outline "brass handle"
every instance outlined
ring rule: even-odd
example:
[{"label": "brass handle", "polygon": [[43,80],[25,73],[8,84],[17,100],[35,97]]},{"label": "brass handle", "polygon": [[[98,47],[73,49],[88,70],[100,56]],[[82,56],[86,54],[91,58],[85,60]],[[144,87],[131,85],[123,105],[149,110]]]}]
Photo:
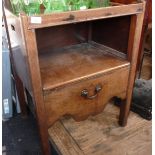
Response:
[{"label": "brass handle", "polygon": [[94,95],[90,96],[89,97],[89,93],[87,89],[82,90],[81,95],[83,97],[87,99],[95,99],[93,98],[97,97],[98,93],[101,91],[102,87],[101,85],[96,85],[94,92]]}]

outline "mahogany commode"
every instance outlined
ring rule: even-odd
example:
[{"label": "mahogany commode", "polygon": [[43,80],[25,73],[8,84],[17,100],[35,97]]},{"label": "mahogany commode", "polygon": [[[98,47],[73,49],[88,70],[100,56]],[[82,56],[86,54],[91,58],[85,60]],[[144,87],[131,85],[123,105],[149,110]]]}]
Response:
[{"label": "mahogany commode", "polygon": [[32,97],[40,133],[43,150],[44,155],[50,154],[48,142],[48,128],[61,117],[65,115],[71,115],[75,120],[80,121],[85,119],[90,115],[94,115],[100,113],[104,108],[110,99],[117,97],[122,99],[123,103],[120,109],[120,116],[119,121],[120,125],[125,126],[127,122],[132,94],[132,92],[136,70],[136,65],[141,32],[144,14],[145,5],[145,1],[125,4],[115,0],[115,2],[111,2],[111,7],[91,9],[80,11],[72,11],[60,13],[43,14],[31,16],[28,16],[22,13],[18,17],[12,14],[10,8],[9,1],[5,1],[5,11],[10,38],[19,45],[17,50],[12,49],[11,55],[18,76],[23,83],[24,88]]}]

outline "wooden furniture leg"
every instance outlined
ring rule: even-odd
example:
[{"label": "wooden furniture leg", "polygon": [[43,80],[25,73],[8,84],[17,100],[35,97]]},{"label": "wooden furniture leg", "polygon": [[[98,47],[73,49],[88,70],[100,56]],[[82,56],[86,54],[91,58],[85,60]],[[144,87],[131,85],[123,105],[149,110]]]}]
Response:
[{"label": "wooden furniture leg", "polygon": [[[40,81],[36,80],[36,76],[39,76],[40,74],[38,61],[39,60],[35,61],[37,59],[32,59],[34,60],[30,60],[31,64],[29,64],[31,69],[30,71],[32,74],[32,83],[37,87],[33,88],[34,92],[33,96],[34,96],[35,100],[34,98],[33,103],[35,104],[37,116],[38,125],[41,141],[43,153],[43,155],[50,155],[50,149],[48,139],[48,129],[46,123],[46,118],[45,114],[46,114],[44,110],[44,106],[42,94],[41,81]],[[15,80],[20,103],[22,114],[25,116],[27,113],[27,111],[24,93],[24,87],[22,82],[16,73],[14,65],[13,55],[12,54],[11,43],[8,30],[8,27],[5,14],[4,7],[2,7],[3,9],[3,13],[4,21],[6,28],[7,35],[10,53],[10,57],[12,65],[13,73]],[[26,47],[28,50],[29,54],[35,54],[30,58],[33,58],[38,57],[37,52],[34,48],[36,45],[34,32],[30,30],[27,30],[27,28],[24,29],[30,32],[28,34],[27,36],[25,32],[23,32],[25,36],[26,40],[28,37],[32,38],[32,42],[30,42],[27,44],[31,46]],[[27,19],[25,20],[23,19],[25,24],[22,26],[24,27],[26,23]],[[34,44],[33,42],[34,40]],[[38,79],[40,80],[40,78]]]},{"label": "wooden furniture leg", "polygon": [[[121,126],[125,126],[127,123],[127,119],[129,114],[130,108],[132,97],[132,93],[134,85],[136,73],[136,69],[138,53],[140,40],[141,33],[142,29],[142,25],[144,17],[144,13],[142,14],[133,16],[131,24],[130,34],[129,39],[129,46],[131,45],[130,42],[133,42],[133,46],[132,47],[128,47],[128,50],[132,50],[127,52],[131,53],[130,52],[132,51],[132,57],[131,56],[129,53],[129,57],[130,55],[129,60],[131,57],[131,67],[129,75],[129,79],[127,93],[126,101],[121,105],[119,121],[119,123]],[[133,28],[132,23],[136,21],[134,30]],[[130,36],[133,35],[135,36],[133,37]],[[131,38],[132,38],[134,39],[132,40]],[[134,31],[134,34],[133,32]]]},{"label": "wooden furniture leg", "polygon": [[37,45],[36,40],[35,30],[31,30],[27,29],[28,25],[27,17],[25,16],[24,16],[20,19],[22,20],[23,34],[25,38],[24,38],[27,43],[26,50],[27,48],[28,59],[30,71],[33,93],[33,101],[35,108],[36,112],[37,122],[39,130],[42,147],[43,153],[43,155],[50,155],[50,147],[48,137],[48,130],[46,113],[44,103],[43,95],[42,90],[42,86],[40,74],[40,67],[38,57]]},{"label": "wooden furniture leg", "polygon": [[15,75],[15,82],[17,90],[18,97],[20,105],[21,111],[21,113],[23,117],[27,117],[27,106],[24,93],[24,87],[22,82],[18,76],[19,75]]},{"label": "wooden furniture leg", "polygon": [[48,129],[42,125],[41,127],[38,123],[40,136],[41,142],[41,146],[42,144],[41,148],[42,146],[43,155],[51,155],[50,146],[48,138]]},{"label": "wooden furniture leg", "polygon": [[123,127],[125,126],[127,122],[125,118],[124,120],[124,116],[127,114],[125,114],[126,110],[125,112],[126,108],[126,100],[121,100],[120,109],[119,121],[119,125]]},{"label": "wooden furniture leg", "polygon": [[143,59],[143,52],[144,48],[143,45],[145,40],[145,36],[149,23],[152,23],[152,0],[146,0],[145,14],[144,17],[143,25],[142,29],[141,38],[139,46],[138,58],[137,63],[137,70],[139,73],[139,77],[137,78],[140,78],[141,67]]}]

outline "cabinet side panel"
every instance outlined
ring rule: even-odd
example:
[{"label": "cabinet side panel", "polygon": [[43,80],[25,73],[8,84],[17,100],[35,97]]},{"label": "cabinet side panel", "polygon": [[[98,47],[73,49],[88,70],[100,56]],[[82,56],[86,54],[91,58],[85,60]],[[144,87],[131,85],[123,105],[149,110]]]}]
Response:
[{"label": "cabinet side panel", "polygon": [[20,79],[22,80],[24,87],[26,87],[30,92],[31,94],[32,90],[30,80],[28,64],[27,59],[27,54],[25,46],[24,38],[22,34],[22,28],[20,18],[16,17],[6,10],[6,14],[8,27],[9,35],[11,42],[12,54],[13,60],[15,67],[15,69]]}]

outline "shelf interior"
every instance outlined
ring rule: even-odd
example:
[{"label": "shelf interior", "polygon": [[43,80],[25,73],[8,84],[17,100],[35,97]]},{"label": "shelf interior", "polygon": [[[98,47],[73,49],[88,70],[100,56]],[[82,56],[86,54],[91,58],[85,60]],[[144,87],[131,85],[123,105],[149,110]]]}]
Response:
[{"label": "shelf interior", "polygon": [[111,54],[113,49],[108,48],[100,49],[96,47],[89,43],[81,43],[83,44],[79,44],[65,47],[60,49],[54,50],[44,53],[40,53],[39,55],[39,59],[41,75],[43,90],[47,90],[51,89],[80,80],[84,78],[88,78],[92,76],[94,76],[98,74],[105,74],[113,70],[124,67],[129,66],[129,62],[126,60],[122,58],[120,58]]}]

